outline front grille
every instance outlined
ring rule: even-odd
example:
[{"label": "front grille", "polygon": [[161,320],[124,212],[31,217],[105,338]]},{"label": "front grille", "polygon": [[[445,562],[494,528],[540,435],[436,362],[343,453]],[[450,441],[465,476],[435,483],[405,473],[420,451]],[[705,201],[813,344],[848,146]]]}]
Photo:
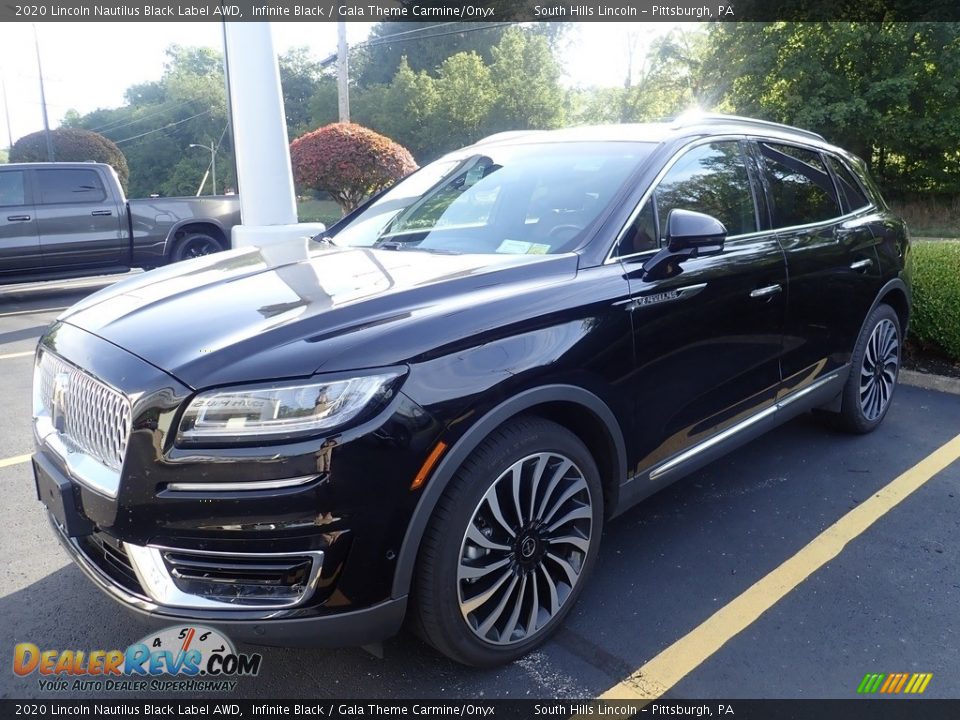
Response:
[{"label": "front grille", "polygon": [[37,366],[35,384],[37,408],[49,417],[51,423],[69,449],[91,457],[112,470],[119,471],[122,465],[132,424],[130,404],[126,397],[82,370],[73,366],[49,352],[42,352]]}]

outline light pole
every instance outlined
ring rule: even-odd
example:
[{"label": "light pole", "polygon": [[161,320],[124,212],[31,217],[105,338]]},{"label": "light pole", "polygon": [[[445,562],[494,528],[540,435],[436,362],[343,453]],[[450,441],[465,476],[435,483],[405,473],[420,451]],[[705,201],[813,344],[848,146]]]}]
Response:
[{"label": "light pole", "polygon": [[198,144],[190,144],[189,148],[200,148],[208,150],[211,155],[212,183],[212,194],[216,196],[216,161],[215,157],[216,149],[212,141],[211,141],[210,145]]}]

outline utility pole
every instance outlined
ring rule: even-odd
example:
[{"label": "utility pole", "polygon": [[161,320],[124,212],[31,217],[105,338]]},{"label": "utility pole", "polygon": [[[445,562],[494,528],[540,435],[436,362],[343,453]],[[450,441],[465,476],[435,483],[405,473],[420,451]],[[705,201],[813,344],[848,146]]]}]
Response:
[{"label": "utility pole", "polygon": [[346,33],[346,22],[341,20],[337,22],[338,30],[337,75],[339,122],[350,122],[348,74],[348,49]]},{"label": "utility pole", "polygon": [[49,125],[45,95],[38,37],[35,23],[33,29],[40,87],[42,113],[47,149],[48,162],[54,162],[55,158],[51,134]]},{"label": "utility pole", "polygon": [[9,108],[5,85],[5,81],[2,75],[0,75],[0,91],[2,91],[2,95],[4,106],[5,116],[5,120],[8,132],[8,148],[12,149],[13,145],[12,132],[9,113]]}]

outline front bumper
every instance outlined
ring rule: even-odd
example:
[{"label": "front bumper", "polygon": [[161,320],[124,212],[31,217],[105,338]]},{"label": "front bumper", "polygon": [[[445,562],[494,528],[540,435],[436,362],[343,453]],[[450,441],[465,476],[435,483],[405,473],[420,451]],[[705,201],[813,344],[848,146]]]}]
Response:
[{"label": "front bumper", "polygon": [[[377,416],[335,435],[283,445],[193,450],[178,448],[172,438],[182,408],[194,391],[144,361],[78,328],[62,324],[46,335],[41,346],[131,399],[132,428],[115,486],[107,493],[85,481],[42,435],[35,432],[38,494],[46,504],[63,546],[100,589],[133,611],[167,621],[197,621],[224,629],[235,637],[263,644],[315,646],[361,644],[383,639],[398,631],[406,605],[405,592],[392,589],[397,557],[420,493],[411,491],[409,483],[441,430],[433,418],[400,392]],[[96,552],[94,539],[111,546],[116,552]]]},{"label": "front bumper", "polygon": [[254,644],[296,647],[332,647],[362,645],[380,641],[397,633],[402,625],[406,611],[407,597],[388,600],[368,608],[323,616],[278,618],[266,610],[260,618],[237,619],[223,612],[177,610],[160,606],[143,596],[130,591],[108,574],[82,546],[77,539],[67,537],[51,516],[50,522],[62,546],[90,580],[103,592],[134,613],[156,621],[183,622],[200,621],[212,625],[233,639]]}]

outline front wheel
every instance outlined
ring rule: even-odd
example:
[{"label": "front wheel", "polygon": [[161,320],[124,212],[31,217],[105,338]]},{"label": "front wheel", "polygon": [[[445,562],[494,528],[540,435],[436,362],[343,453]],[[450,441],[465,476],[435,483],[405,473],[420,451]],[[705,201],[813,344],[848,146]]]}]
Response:
[{"label": "front wheel", "polygon": [[842,392],[841,411],[831,419],[837,427],[848,432],[862,434],[870,432],[880,425],[890,407],[900,368],[902,344],[899,318],[891,306],[882,303],[871,313],[852,354],[850,374]]},{"label": "front wheel", "polygon": [[515,419],[494,432],[465,461],[438,504],[420,550],[414,600],[415,621],[422,636],[440,652],[466,665],[493,666],[514,660],[541,644],[558,627],[581,591],[597,554],[603,519],[602,489],[596,464],[581,439],[563,427],[538,417]]}]

